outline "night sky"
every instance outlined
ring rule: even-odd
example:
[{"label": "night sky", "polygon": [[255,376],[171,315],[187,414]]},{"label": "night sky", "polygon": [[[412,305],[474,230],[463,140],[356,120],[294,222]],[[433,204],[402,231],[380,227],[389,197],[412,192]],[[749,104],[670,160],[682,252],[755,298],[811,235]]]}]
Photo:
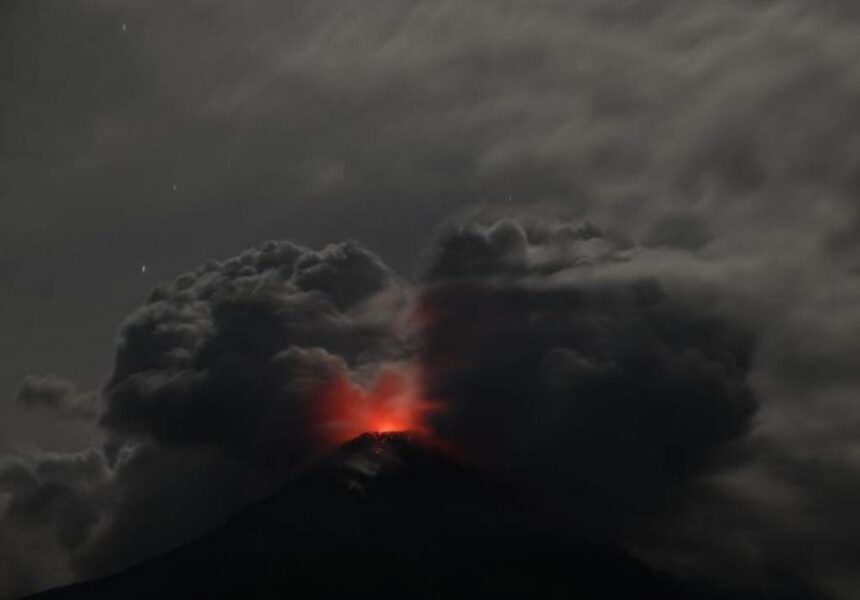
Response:
[{"label": "night sky", "polygon": [[[557,503],[565,527],[587,522],[638,557],[669,572],[778,588],[801,583],[837,598],[860,598],[860,96],[860,8],[851,0],[411,1],[1,0],[0,16],[0,598],[9,597],[111,572],[192,538],[278,486],[301,462],[322,451],[316,389],[333,381],[369,387],[379,373],[394,369],[445,408],[428,417],[428,427],[498,475]],[[593,497],[567,497],[571,481],[596,489]]]}]

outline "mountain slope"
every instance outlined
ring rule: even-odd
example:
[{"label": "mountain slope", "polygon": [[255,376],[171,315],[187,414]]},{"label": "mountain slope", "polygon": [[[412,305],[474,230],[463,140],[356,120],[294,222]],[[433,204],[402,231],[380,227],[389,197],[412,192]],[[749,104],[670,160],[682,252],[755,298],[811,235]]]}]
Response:
[{"label": "mountain slope", "polygon": [[650,569],[613,547],[552,531],[518,499],[515,493],[435,449],[417,442],[408,434],[366,434],[351,442],[270,497],[242,511],[217,530],[192,543],[116,575],[39,594],[31,598],[54,600],[117,598],[242,598],[325,597],[339,593],[425,598],[519,594],[532,597],[703,599],[759,597],[738,594],[720,595],[692,589]]}]

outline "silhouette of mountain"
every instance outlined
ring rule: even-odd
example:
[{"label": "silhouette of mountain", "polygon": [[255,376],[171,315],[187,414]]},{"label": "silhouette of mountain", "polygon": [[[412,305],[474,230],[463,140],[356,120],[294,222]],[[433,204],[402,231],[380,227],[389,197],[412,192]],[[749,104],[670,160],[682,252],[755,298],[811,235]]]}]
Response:
[{"label": "silhouette of mountain", "polygon": [[726,599],[766,598],[762,595],[714,592],[677,581],[642,564],[614,546],[561,532],[549,526],[510,488],[461,463],[446,452],[407,433],[366,434],[351,441],[283,487],[279,492],[238,513],[220,528],[191,543],[115,575],[37,594],[29,598],[42,600],[170,598],[257,599],[296,597],[326,597],[342,593],[391,597],[430,598],[508,596],[551,598]]}]

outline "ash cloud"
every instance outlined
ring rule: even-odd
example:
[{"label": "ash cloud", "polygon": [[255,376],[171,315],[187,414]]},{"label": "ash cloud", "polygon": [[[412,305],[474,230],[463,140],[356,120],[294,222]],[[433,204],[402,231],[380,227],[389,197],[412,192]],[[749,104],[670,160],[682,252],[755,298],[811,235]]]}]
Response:
[{"label": "ash cloud", "polygon": [[94,393],[80,393],[74,383],[60,376],[50,374],[48,375],[29,375],[22,380],[16,392],[15,399],[26,410],[50,410],[68,418],[93,419],[98,415],[98,395]]},{"label": "ash cloud", "polygon": [[[184,541],[216,525],[228,515],[276,488],[301,462],[320,452],[321,427],[312,403],[321,385],[339,377],[348,377],[404,354],[407,342],[394,327],[407,298],[404,283],[373,254],[355,242],[332,244],[318,251],[289,242],[269,242],[224,261],[211,261],[154,289],[144,305],[127,318],[120,330],[114,369],[104,389],[105,410],[101,421],[110,436],[104,450],[116,469],[113,485],[115,494],[112,519],[89,548],[77,555],[77,568],[90,575],[110,572]],[[153,515],[152,501],[170,509]]]},{"label": "ash cloud", "polygon": [[[332,244],[318,251],[287,242],[269,242],[225,261],[210,261],[195,270],[156,287],[144,305],[127,318],[120,330],[114,369],[104,389],[105,410],[101,421],[109,436],[104,452],[117,469],[114,479],[115,502],[111,520],[91,546],[77,556],[77,569],[90,575],[109,573],[208,530],[233,512],[275,489],[301,462],[319,453],[322,427],[312,401],[322,385],[340,377],[351,377],[404,354],[407,343],[394,327],[407,298],[404,283],[373,254],[355,242]],[[152,501],[171,509],[154,516]]]},{"label": "ash cloud", "polygon": [[625,520],[658,511],[671,494],[697,477],[732,461],[732,444],[748,434],[758,404],[747,379],[757,336],[750,325],[725,313],[719,303],[703,301],[703,295],[670,288],[648,273],[614,274],[606,268],[619,263],[635,264],[636,256],[593,226],[546,222],[525,224],[510,220],[488,225],[469,224],[450,233],[439,243],[423,296],[429,323],[421,333],[429,396],[448,407],[435,419],[438,431],[487,463],[528,482],[547,497],[561,496],[570,516],[581,523],[623,529]]},{"label": "ash cloud", "polygon": [[0,593],[10,598],[48,586],[64,584],[76,576],[71,558],[86,545],[94,531],[108,514],[107,486],[110,474],[102,453],[95,449],[79,453],[61,454],[36,453],[7,455],[0,460],[0,548]]},{"label": "ash cloud", "polygon": [[[448,407],[434,419],[439,434],[465,448],[486,465],[532,489],[563,520],[622,542],[634,553],[676,574],[756,587],[766,595],[830,593],[851,598],[855,585],[852,565],[841,561],[854,554],[858,525],[850,510],[857,487],[851,472],[854,424],[837,420],[851,404],[850,344],[820,304],[826,298],[844,317],[850,295],[831,287],[817,302],[767,269],[767,260],[738,260],[738,254],[709,253],[700,244],[656,243],[650,234],[640,243],[585,223],[526,217],[450,224],[429,256],[422,285],[422,355],[429,395]],[[787,296],[778,307],[768,301],[776,289]]]},{"label": "ash cloud", "polygon": [[[348,370],[382,358],[397,345],[392,324],[405,297],[396,275],[372,254],[355,243],[333,244],[318,252],[286,242],[272,242],[223,262],[212,262],[155,289],[145,305],[130,316],[121,327],[114,370],[106,386],[103,424],[114,433],[145,435],[164,443],[196,445],[211,444],[234,454],[288,463],[308,452],[313,436],[309,402],[319,385]],[[373,302],[382,302],[391,318],[374,319],[370,313],[380,314]]]}]

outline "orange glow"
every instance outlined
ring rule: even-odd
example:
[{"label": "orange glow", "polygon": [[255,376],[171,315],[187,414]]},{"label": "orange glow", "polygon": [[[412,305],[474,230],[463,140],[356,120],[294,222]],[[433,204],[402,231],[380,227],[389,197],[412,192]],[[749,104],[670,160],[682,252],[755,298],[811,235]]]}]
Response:
[{"label": "orange glow", "polygon": [[341,377],[327,384],[320,389],[315,405],[319,411],[318,416],[322,434],[325,442],[335,444],[342,443],[367,432],[376,433],[399,432],[407,431],[421,435],[429,435],[429,430],[424,420],[431,407],[429,403],[423,400],[413,377],[406,373],[391,368],[380,373],[370,389],[366,390],[354,383],[347,377]]}]

